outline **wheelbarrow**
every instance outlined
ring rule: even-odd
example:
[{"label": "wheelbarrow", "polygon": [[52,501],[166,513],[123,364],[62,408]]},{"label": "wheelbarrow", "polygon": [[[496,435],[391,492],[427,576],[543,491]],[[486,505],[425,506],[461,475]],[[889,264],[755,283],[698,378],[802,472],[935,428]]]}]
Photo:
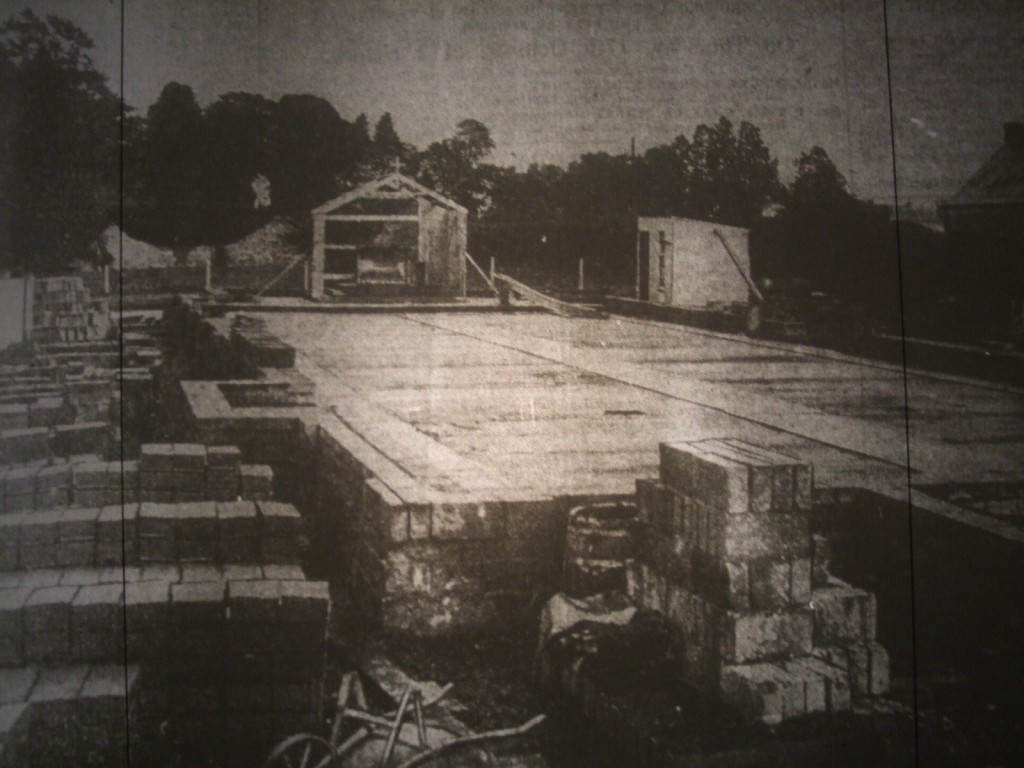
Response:
[{"label": "wheelbarrow", "polygon": [[427,718],[426,713],[447,695],[453,686],[449,683],[431,698],[424,698],[422,691],[413,686],[406,686],[396,709],[377,715],[370,711],[358,673],[352,672],[343,676],[337,697],[337,705],[330,735],[326,739],[311,733],[299,733],[286,738],[274,747],[263,764],[263,768],[372,768],[414,768],[418,766],[488,766],[495,762],[487,747],[530,733],[546,719],[540,714],[519,726],[468,735],[460,735],[441,723]]}]

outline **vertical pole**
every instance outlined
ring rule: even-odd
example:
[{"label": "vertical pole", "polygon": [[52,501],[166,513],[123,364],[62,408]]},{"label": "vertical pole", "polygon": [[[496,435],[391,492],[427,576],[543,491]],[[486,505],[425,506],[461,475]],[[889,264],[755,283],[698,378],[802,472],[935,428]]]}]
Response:
[{"label": "vertical pole", "polygon": [[209,293],[212,291],[212,274],[211,263],[212,259],[211,257],[207,257],[204,262],[204,273],[205,291]]},{"label": "vertical pole", "polygon": [[310,298],[317,300],[323,299],[324,293],[324,284],[323,277],[325,265],[324,245],[325,241],[325,219],[322,215],[318,215],[314,217],[313,245],[310,281]]},{"label": "vertical pole", "polygon": [[23,283],[23,297],[21,317],[22,327],[22,342],[28,342],[30,334],[31,320],[33,314],[33,308],[31,303],[32,291],[30,291],[30,276],[26,273],[22,279]]},{"label": "vertical pole", "polygon": [[578,289],[581,293],[585,290],[584,267],[584,258],[580,257],[578,265]]},{"label": "vertical pole", "polygon": [[490,263],[489,267],[490,271],[490,277],[493,282],[496,270],[496,262],[493,256],[490,259]]},{"label": "vertical pole", "polygon": [[104,295],[109,295],[110,291],[109,265],[103,265],[103,287]]}]

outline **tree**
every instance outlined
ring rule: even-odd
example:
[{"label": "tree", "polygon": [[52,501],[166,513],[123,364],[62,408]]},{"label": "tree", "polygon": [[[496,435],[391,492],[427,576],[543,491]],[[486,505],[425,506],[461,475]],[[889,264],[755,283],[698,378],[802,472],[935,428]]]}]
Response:
[{"label": "tree", "polygon": [[374,129],[373,146],[376,157],[381,165],[386,165],[396,158],[401,158],[403,151],[403,145],[394,127],[392,116],[389,112],[385,112],[379,119]]},{"label": "tree", "polygon": [[482,123],[474,119],[465,119],[458,124],[456,133],[452,140],[452,145],[461,156],[471,164],[476,164],[488,156],[495,147],[488,128]]},{"label": "tree", "polygon": [[[203,167],[201,183],[201,209],[197,211],[200,235],[204,243],[222,245],[248,233],[265,219],[266,209],[256,207],[253,181],[259,176],[269,176],[273,161],[271,143],[278,117],[278,104],[258,94],[232,92],[221,96],[203,111],[201,160]],[[272,202],[279,192],[271,179],[270,197]]]},{"label": "tree", "polygon": [[731,122],[724,116],[713,126],[701,125],[696,128],[690,148],[691,184],[688,196],[689,215],[726,224],[749,227],[757,220],[766,204],[780,198],[783,190],[778,178],[778,163],[771,156],[761,137],[759,129],[747,122],[741,122],[739,132],[734,132]]},{"label": "tree", "polygon": [[485,174],[481,172],[480,165],[494,147],[489,131],[484,124],[472,119],[460,121],[453,137],[432,144],[415,158],[412,164],[417,168],[416,175],[426,185],[450,197],[474,212],[487,205],[488,185]]},{"label": "tree", "polygon": [[137,163],[125,166],[125,176],[137,196],[126,202],[125,228],[135,236],[153,243],[182,251],[203,241],[202,217],[204,212],[206,173],[203,124],[203,113],[190,86],[170,81],[148,110],[137,156]]},{"label": "tree", "polygon": [[895,224],[890,221],[891,211],[888,206],[858,199],[848,191],[845,178],[823,148],[816,146],[795,159],[796,175],[787,192],[785,208],[779,216],[762,224],[755,239],[763,256],[764,271],[774,277],[798,278],[817,290],[826,291],[860,304],[876,305],[875,315],[891,328],[895,322],[891,315],[899,304],[896,294],[899,283]]},{"label": "tree", "polygon": [[652,147],[644,155],[639,170],[638,190],[640,210],[643,214],[653,216],[682,216],[690,214],[690,201],[693,178],[693,162],[691,145],[686,135],[680,135],[671,144]]},{"label": "tree", "polygon": [[277,124],[272,143],[274,161],[271,179],[275,191],[274,210],[287,215],[307,216],[310,210],[331,197],[336,191],[335,176],[349,170],[346,148],[349,138],[349,126],[338,114],[332,105],[322,98],[306,94],[285,94],[277,103]]},{"label": "tree", "polygon": [[11,267],[41,273],[65,271],[74,260],[90,258],[100,233],[117,215],[119,180],[119,147],[121,102],[108,88],[105,77],[96,71],[87,52],[93,48],[93,40],[70,22],[52,14],[44,19],[27,10],[0,25],[0,86],[5,115],[3,129],[6,178],[2,179],[0,226],[5,226],[3,256]]}]

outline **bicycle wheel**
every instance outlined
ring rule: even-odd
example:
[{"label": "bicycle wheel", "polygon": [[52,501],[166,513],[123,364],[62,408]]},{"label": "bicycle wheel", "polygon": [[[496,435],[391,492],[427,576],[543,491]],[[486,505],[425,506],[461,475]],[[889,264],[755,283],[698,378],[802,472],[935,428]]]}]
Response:
[{"label": "bicycle wheel", "polygon": [[335,750],[326,740],[311,734],[296,734],[280,742],[271,752],[264,763],[262,768],[326,768],[332,764],[336,758]]}]

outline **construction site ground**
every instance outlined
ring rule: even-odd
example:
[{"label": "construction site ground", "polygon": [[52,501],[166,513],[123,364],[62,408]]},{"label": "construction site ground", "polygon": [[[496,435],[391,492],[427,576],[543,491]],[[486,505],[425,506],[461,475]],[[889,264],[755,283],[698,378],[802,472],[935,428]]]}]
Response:
[{"label": "construction site ground", "polygon": [[[862,530],[859,549],[845,552],[846,562],[866,561],[887,549],[890,569],[875,572],[863,586],[880,592],[880,637],[893,654],[894,698],[929,709],[923,731],[936,733],[947,714],[970,733],[1002,732],[1015,715],[999,681],[1014,673],[988,618],[974,620],[972,605],[985,603],[985,617],[1000,614],[998,605],[976,593],[989,577],[964,563],[987,561],[989,545],[1015,552],[1024,539],[1020,514],[1000,514],[956,501],[956,494],[935,492],[935,488],[1021,487],[1024,462],[1024,390],[979,380],[918,371],[812,348],[623,317],[585,319],[530,313],[459,312],[334,314],[266,312],[267,330],[297,348],[296,368],[314,381],[317,407],[341,417],[409,476],[426,483],[452,477],[453,456],[512,487],[583,500],[633,494],[636,479],[658,476],[658,442],[736,437],[813,462],[816,488],[823,504],[850,489],[865,489],[900,513],[896,539],[888,528]],[[511,721],[536,706],[526,677],[535,636],[526,620],[520,636],[440,642],[428,652],[421,642],[377,638],[380,650],[416,677],[457,681],[473,727]],[[909,498],[915,511],[953,527],[944,542],[965,535],[957,569],[945,554],[923,546],[911,525],[920,515],[905,518]],[[916,636],[909,621],[896,625],[883,614],[907,613],[906,606],[884,595],[886,588],[915,589],[908,562],[918,552],[917,567],[937,575],[916,577]],[[985,666],[985,683],[978,688],[970,669]],[[417,432],[417,454],[409,453],[411,428]],[[957,624],[959,632],[938,631]]]}]

